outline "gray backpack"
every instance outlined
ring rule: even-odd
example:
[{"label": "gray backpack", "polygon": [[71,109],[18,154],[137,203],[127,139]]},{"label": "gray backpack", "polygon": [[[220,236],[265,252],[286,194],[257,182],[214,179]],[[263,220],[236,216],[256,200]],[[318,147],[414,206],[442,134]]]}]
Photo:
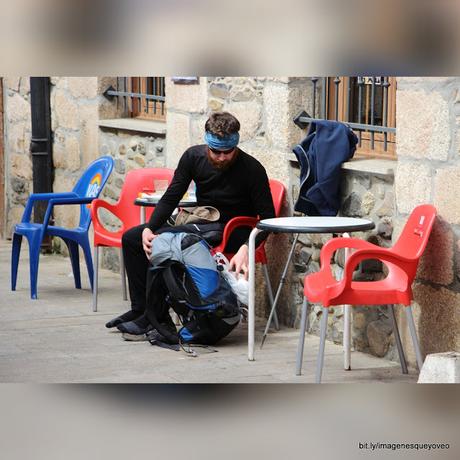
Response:
[{"label": "gray backpack", "polygon": [[[236,296],[219,270],[208,245],[199,235],[183,233],[163,233],[153,240],[151,264],[147,282],[147,316],[157,331],[154,340],[159,341],[158,332],[166,344],[194,344],[213,345],[232,331],[239,322],[241,314]],[[179,317],[183,326],[177,333],[170,327],[165,327],[164,316],[171,307]]]}]

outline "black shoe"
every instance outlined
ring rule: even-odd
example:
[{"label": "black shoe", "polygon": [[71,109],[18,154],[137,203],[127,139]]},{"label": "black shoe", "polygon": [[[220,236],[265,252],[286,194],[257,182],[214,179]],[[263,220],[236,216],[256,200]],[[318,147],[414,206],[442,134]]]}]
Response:
[{"label": "black shoe", "polygon": [[140,334],[134,334],[126,332],[122,332],[122,338],[126,341],[140,342],[141,341],[148,341],[149,339],[150,334],[151,334],[156,331],[155,330],[152,325],[149,325],[144,333]]},{"label": "black shoe", "polygon": [[107,328],[112,328],[117,326],[122,323],[127,322],[138,319],[141,315],[142,317],[143,312],[131,310],[111,320],[105,324],[106,329]]},{"label": "black shoe", "polygon": [[158,330],[154,329],[146,334],[146,338],[150,343],[152,345],[160,346],[159,347],[176,351],[180,351],[181,347],[180,347],[179,343],[175,342],[173,343],[164,337]]},{"label": "black shoe", "polygon": [[141,335],[145,334],[150,331],[153,327],[145,314],[134,320],[122,323],[117,325],[117,329],[124,333],[135,335]]},{"label": "black shoe", "polygon": [[156,328],[146,334],[147,340],[152,344],[162,343],[170,345],[175,345],[179,343],[179,338],[177,334],[177,329],[175,325],[171,322],[173,324],[163,323],[160,324],[167,329],[173,335],[177,338],[167,338],[160,332]]}]

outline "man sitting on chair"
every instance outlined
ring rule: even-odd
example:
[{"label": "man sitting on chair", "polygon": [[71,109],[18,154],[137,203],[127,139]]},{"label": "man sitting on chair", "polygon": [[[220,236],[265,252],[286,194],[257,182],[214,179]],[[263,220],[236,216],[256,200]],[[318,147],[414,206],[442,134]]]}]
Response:
[{"label": "man sitting on chair", "polygon": [[[124,233],[121,241],[128,280],[131,303],[131,310],[113,319],[106,324],[107,328],[117,327],[121,331],[132,336],[144,337],[152,328],[145,314],[146,304],[146,281],[153,239],[162,232],[171,231],[172,227],[165,224],[187,190],[192,180],[196,185],[197,206],[212,206],[220,210],[219,222],[202,226],[201,230],[212,230],[211,234],[221,237],[225,224],[231,219],[238,216],[251,216],[265,219],[274,217],[275,213],[267,175],[265,169],[258,160],[238,148],[240,123],[234,116],[227,112],[216,112],[211,114],[205,125],[205,138],[206,144],[193,146],[186,150],[180,160],[171,183],[156,207],[148,223],[134,227]],[[247,240],[250,232],[250,228],[244,227],[234,231],[225,251],[235,254],[230,261],[230,268],[248,278],[248,247]],[[266,236],[260,233],[255,244],[260,244]],[[221,240],[214,241],[210,244],[217,245]],[[201,234],[206,240],[206,233]]]}]

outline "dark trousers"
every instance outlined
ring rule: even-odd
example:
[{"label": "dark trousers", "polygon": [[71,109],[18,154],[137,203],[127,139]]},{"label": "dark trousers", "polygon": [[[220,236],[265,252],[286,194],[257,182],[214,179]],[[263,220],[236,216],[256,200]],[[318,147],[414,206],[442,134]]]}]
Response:
[{"label": "dark trousers", "polygon": [[[142,247],[142,232],[147,227],[147,223],[132,228],[126,231],[122,237],[122,247],[125,266],[128,279],[129,290],[131,302],[131,307],[133,311],[144,312],[146,308],[146,296],[147,274],[150,263]],[[226,252],[235,253],[246,240],[249,235],[250,229],[246,228],[241,228],[234,231],[226,247]],[[207,232],[196,232],[186,226],[172,227],[168,226],[164,226],[154,233],[159,234],[167,231],[172,232],[186,231],[194,233],[199,233],[213,246],[218,244],[220,240],[212,241],[205,236]],[[223,231],[223,224],[215,224],[207,224],[203,226],[204,230]]]},{"label": "dark trousers", "polygon": [[142,232],[147,227],[147,223],[132,228],[126,231],[122,237],[122,247],[125,267],[128,279],[128,283],[131,302],[131,307],[133,311],[144,312],[146,305],[146,285],[147,273],[149,265],[149,261],[142,247]]}]

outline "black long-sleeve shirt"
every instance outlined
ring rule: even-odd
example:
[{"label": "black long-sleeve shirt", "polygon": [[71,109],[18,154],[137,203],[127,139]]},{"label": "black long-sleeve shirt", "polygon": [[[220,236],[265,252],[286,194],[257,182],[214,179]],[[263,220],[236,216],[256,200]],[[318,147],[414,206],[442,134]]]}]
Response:
[{"label": "black long-sleeve shirt", "polygon": [[[180,160],[171,183],[167,190],[157,205],[148,223],[148,227],[154,232],[162,226],[170,216],[187,190],[191,181],[195,181],[196,187],[197,206],[211,205],[218,209],[220,213],[220,222],[224,224],[234,217],[241,216],[251,216],[263,219],[275,217],[274,208],[267,175],[265,169],[259,161],[239,149],[238,155],[234,163],[227,170],[220,170],[212,166],[207,157],[207,145],[197,145],[186,150]],[[257,238],[258,244],[264,236]]]}]

